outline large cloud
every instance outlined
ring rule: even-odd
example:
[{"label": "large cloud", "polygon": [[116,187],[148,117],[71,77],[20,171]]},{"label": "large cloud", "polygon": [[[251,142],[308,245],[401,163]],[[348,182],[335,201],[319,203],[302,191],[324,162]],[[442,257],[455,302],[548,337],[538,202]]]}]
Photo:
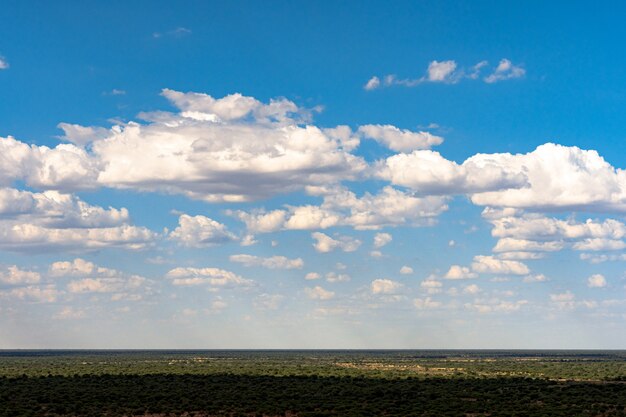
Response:
[{"label": "large cloud", "polygon": [[263,104],[253,98],[234,94],[217,100],[208,95],[164,90],[163,94],[181,111],[177,113],[146,114],[147,124],[132,123],[113,129],[111,137],[93,142],[93,153],[103,165],[98,181],[106,186],[178,193],[208,201],[247,201],[301,189],[307,185],[333,183],[356,176],[366,165],[364,161],[343,149],[342,135],[332,134],[312,125],[302,125],[303,117],[292,117],[302,111],[293,103],[284,99]]},{"label": "large cloud", "polygon": [[245,223],[249,233],[266,233],[281,230],[307,230],[324,229],[336,226],[350,226],[358,230],[371,229],[379,229],[386,226],[399,226],[404,225],[417,226],[432,225],[436,216],[448,209],[447,198],[443,196],[432,196],[418,197],[409,192],[403,191],[387,186],[375,194],[366,193],[359,197],[353,192],[344,187],[307,187],[309,194],[322,196],[323,200],[322,205],[292,206],[267,212],[262,210],[254,210],[249,212],[239,211],[232,213]]},{"label": "large cloud", "polygon": [[111,247],[121,247],[129,249],[142,249],[156,240],[157,234],[143,227],[129,225],[129,214],[126,209],[104,208],[88,204],[74,196],[53,191],[37,193],[9,188],[0,189],[0,248],[17,251],[40,250],[72,250],[97,249]]}]

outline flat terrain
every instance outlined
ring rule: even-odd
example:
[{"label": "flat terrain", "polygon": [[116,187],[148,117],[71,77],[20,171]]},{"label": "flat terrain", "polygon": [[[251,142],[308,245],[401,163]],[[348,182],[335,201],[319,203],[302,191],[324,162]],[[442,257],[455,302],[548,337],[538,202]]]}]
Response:
[{"label": "flat terrain", "polygon": [[178,415],[215,416],[567,416],[626,416],[626,351],[267,351],[0,351],[0,416],[155,416]]}]

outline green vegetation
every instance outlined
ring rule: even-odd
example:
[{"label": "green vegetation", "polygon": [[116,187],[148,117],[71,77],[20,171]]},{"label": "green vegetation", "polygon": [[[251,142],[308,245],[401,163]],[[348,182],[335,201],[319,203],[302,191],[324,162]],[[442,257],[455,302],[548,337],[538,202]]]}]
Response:
[{"label": "green vegetation", "polygon": [[626,352],[578,352],[414,351],[149,351],[145,352],[97,351],[84,352],[22,351],[18,352],[0,352],[0,416],[127,416],[152,415],[243,416],[574,416],[626,416]]}]

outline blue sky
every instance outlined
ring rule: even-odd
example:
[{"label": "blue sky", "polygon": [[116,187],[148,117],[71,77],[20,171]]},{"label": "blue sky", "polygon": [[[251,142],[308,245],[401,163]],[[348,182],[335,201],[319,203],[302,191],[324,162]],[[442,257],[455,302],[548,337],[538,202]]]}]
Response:
[{"label": "blue sky", "polygon": [[187,2],[8,2],[0,19],[0,347],[244,348],[623,348],[626,312],[626,180],[625,101],[622,6],[568,2],[505,4],[498,2],[313,2]]}]

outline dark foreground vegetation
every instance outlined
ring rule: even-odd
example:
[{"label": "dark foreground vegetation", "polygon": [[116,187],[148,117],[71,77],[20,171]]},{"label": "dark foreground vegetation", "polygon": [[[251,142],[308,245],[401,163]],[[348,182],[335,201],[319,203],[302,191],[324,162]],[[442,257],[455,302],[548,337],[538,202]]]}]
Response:
[{"label": "dark foreground vegetation", "polygon": [[321,352],[206,352],[84,352],[78,353],[0,352],[0,417],[29,416],[269,416],[611,416],[626,416],[626,375],[622,353],[551,353],[443,352]]}]

